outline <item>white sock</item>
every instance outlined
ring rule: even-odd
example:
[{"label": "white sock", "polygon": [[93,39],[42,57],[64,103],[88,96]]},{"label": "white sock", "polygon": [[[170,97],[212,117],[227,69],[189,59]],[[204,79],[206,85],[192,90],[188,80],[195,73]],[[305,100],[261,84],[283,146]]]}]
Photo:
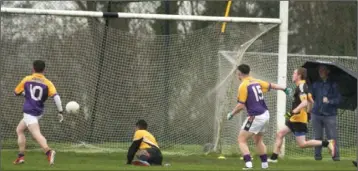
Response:
[{"label": "white sock", "polygon": [[268,162],[262,162],[261,166],[262,166],[263,169],[265,169],[269,167]]},{"label": "white sock", "polygon": [[253,167],[252,162],[250,161],[245,163],[246,167],[251,168]]}]

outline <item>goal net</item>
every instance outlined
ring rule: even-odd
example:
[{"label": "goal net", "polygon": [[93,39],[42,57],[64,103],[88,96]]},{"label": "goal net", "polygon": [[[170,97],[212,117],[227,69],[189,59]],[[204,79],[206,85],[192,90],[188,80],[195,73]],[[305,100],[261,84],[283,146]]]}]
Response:
[{"label": "goal net", "polygon": [[[134,124],[139,119],[145,119],[149,125],[149,131],[155,135],[165,154],[201,154],[205,152],[217,151],[226,154],[238,154],[237,135],[246,113],[236,117],[231,121],[226,121],[226,115],[236,104],[236,98],[238,83],[234,67],[241,63],[250,64],[254,77],[277,83],[278,55],[267,55],[263,53],[278,53],[278,28],[276,24],[238,23],[228,23],[225,33],[220,33],[221,23],[213,23],[204,29],[196,30],[185,34],[165,35],[144,34],[136,31],[125,32],[117,29],[106,27],[102,21],[94,18],[13,14],[2,14],[1,19],[0,101],[1,111],[0,128],[4,137],[3,149],[16,149],[16,127],[22,116],[23,98],[13,96],[13,89],[23,77],[30,74],[33,60],[40,59],[46,61],[46,76],[55,84],[64,104],[70,101],[77,101],[81,106],[81,112],[77,114],[66,114],[64,123],[58,123],[56,108],[51,98],[47,101],[44,115],[40,122],[42,132],[52,147],[58,150],[84,152],[102,152],[127,151],[134,132]],[[265,97],[272,116],[266,139],[268,149],[272,149],[276,128],[276,91],[271,91]],[[39,149],[35,142],[29,140],[27,148],[32,149]]]}]

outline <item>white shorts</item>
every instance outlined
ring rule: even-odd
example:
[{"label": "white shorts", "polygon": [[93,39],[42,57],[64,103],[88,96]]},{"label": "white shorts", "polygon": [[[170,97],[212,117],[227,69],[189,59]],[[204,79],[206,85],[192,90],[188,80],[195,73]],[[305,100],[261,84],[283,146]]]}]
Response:
[{"label": "white shorts", "polygon": [[270,116],[269,113],[269,111],[265,111],[263,114],[255,116],[248,116],[245,120],[241,129],[252,133],[257,134],[261,132],[265,132],[265,128],[268,124]]},{"label": "white shorts", "polygon": [[26,126],[29,126],[31,124],[38,123],[38,121],[42,116],[43,115],[37,116],[33,116],[29,114],[24,113],[23,121],[25,122]]}]

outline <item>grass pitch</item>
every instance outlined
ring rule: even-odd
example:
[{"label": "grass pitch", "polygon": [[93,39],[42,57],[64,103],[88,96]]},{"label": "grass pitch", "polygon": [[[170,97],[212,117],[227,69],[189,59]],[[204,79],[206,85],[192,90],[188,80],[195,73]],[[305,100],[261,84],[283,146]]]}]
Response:
[{"label": "grass pitch", "polygon": [[[1,154],[1,170],[25,170],[29,171],[34,170],[89,170],[87,171],[94,170],[241,170],[244,163],[239,158],[234,156],[232,157],[227,156],[226,159],[220,160],[216,158],[219,156],[211,155],[213,156],[196,155],[188,156],[164,155],[164,164],[169,163],[171,166],[161,166],[143,167],[126,165],[126,153],[85,153],[63,152],[57,152],[55,164],[54,166],[49,166],[45,156],[42,152],[34,151],[27,152],[25,157],[26,163],[21,165],[13,165],[12,163],[15,159],[17,155],[17,152],[12,150],[3,150]],[[337,162],[332,161],[330,158],[326,158],[321,161],[316,161],[310,158],[302,159],[286,158],[274,164],[270,164],[270,170],[331,170],[356,170],[356,169],[351,162],[351,159],[343,159]],[[260,157],[254,156],[254,170],[261,170],[261,166],[259,158]]]}]

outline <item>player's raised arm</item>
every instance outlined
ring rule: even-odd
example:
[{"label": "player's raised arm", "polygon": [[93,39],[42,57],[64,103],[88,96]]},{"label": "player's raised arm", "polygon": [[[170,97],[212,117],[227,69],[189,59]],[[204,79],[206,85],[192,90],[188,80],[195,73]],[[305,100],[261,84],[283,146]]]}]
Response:
[{"label": "player's raised arm", "polygon": [[280,90],[284,91],[286,88],[286,87],[273,83],[269,83],[271,84],[271,88],[275,90]]},{"label": "player's raised arm", "polygon": [[292,89],[290,88],[285,87],[274,83],[270,83],[272,89],[276,90],[280,90],[285,92],[285,94],[291,96],[292,92]]},{"label": "player's raised arm", "polygon": [[292,90],[293,89],[289,88],[273,83],[265,82],[267,81],[258,80],[259,83],[262,88],[262,92],[264,93],[270,91],[272,89],[277,90],[281,90],[285,92],[285,94],[291,96]]}]

